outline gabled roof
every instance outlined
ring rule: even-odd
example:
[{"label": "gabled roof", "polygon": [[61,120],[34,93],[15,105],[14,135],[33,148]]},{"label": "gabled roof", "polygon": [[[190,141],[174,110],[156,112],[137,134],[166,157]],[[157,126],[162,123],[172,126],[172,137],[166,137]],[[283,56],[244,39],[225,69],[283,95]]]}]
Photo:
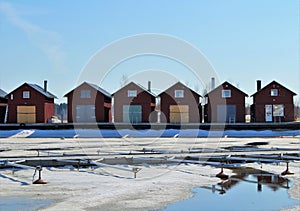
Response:
[{"label": "gabled roof", "polygon": [[116,94],[116,93],[120,91],[126,87],[130,85],[133,85],[138,87],[141,88],[141,89],[154,97],[156,97],[155,94],[150,91],[141,85],[139,84],[133,83],[135,82],[131,82],[127,84],[118,90],[113,93],[112,96]]},{"label": "gabled roof", "polygon": [[182,83],[178,81],[179,82],[177,82],[168,88],[164,91],[159,94],[158,96],[162,95],[164,93],[169,91],[170,89],[179,84],[180,85],[185,87],[191,91],[193,93],[199,96],[199,97],[203,97],[202,96],[193,90]]},{"label": "gabled roof", "polygon": [[233,88],[241,93],[245,96],[248,97],[248,95],[244,92],[239,89],[228,82],[226,81],[224,82],[220,85],[218,86],[214,89],[207,93],[205,96],[206,98],[210,93],[214,92],[221,87],[224,87],[222,86],[227,85],[231,87],[232,88]]},{"label": "gabled roof", "polygon": [[98,86],[94,84],[86,82],[83,82],[82,84],[71,90],[71,91],[64,95],[64,97],[68,97],[66,96],[68,95],[72,92],[77,88],[85,84],[86,84],[94,89],[98,91],[104,95],[110,98],[111,98],[111,94],[105,90]]},{"label": "gabled roof", "polygon": [[7,94],[6,92],[1,89],[0,90],[0,96],[1,98],[5,98]]},{"label": "gabled roof", "polygon": [[274,80],[268,84],[261,89],[255,93],[251,95],[251,97],[255,95],[263,90],[264,90],[269,86],[272,84],[278,85],[289,92],[293,95],[297,95],[297,94],[285,87]]},{"label": "gabled roof", "polygon": [[24,84],[20,86],[11,92],[6,95],[7,96],[14,92],[21,87],[25,85],[28,85],[29,86],[41,94],[48,98],[57,98],[56,96],[49,92],[47,91],[46,93],[45,90],[43,88],[36,84],[34,84],[24,83]]},{"label": "gabled roof", "polygon": [[27,84],[30,86],[34,89],[42,94],[48,98],[57,98],[56,96],[49,92],[47,91],[46,93],[45,90],[43,88],[36,84]]}]

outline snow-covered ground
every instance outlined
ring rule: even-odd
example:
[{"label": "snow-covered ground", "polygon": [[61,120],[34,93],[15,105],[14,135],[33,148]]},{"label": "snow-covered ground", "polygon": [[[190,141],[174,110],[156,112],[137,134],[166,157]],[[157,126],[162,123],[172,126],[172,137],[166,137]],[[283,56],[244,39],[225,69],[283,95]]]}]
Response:
[{"label": "snow-covered ground", "polygon": [[[0,170],[0,179],[1,187],[0,196],[28,196],[38,199],[51,199],[55,201],[45,208],[45,210],[141,210],[152,210],[161,209],[169,204],[192,196],[191,188],[202,186],[211,186],[221,180],[214,176],[221,171],[217,168],[193,164],[167,165],[149,165],[137,166],[143,170],[137,173],[137,178],[133,179],[133,172],[109,167],[103,167],[94,169],[88,168],[78,170],[73,168],[43,168],[42,177],[49,184],[41,185],[32,185],[33,169],[15,171],[4,169]],[[41,148],[48,149],[52,152],[83,153],[95,153],[99,149],[104,152],[128,151],[152,147],[156,149],[183,150],[193,147],[212,149],[234,146],[242,146],[251,142],[269,142],[262,147],[287,148],[299,148],[300,144],[299,137],[288,136],[261,138],[236,138],[224,137],[219,139],[197,138],[133,138],[129,136],[125,138],[84,138],[80,135],[76,138],[68,138],[63,134],[62,138],[20,138],[13,137],[0,139],[0,156],[36,155],[36,151],[30,149]],[[290,197],[300,200],[300,162],[290,162],[290,170],[296,174],[287,177],[295,182],[289,191]],[[263,164],[262,169],[279,175],[285,168],[285,163],[278,164]],[[254,163],[247,166],[261,169],[261,164]],[[131,169],[135,166],[118,166],[122,168]],[[232,175],[231,170],[225,169],[226,174]],[[300,210],[300,206],[292,208],[290,210]],[[224,154],[235,154],[232,152],[224,152]],[[121,157],[116,154],[111,156]],[[52,148],[61,148],[56,150]],[[276,153],[285,153],[279,151]]]}]

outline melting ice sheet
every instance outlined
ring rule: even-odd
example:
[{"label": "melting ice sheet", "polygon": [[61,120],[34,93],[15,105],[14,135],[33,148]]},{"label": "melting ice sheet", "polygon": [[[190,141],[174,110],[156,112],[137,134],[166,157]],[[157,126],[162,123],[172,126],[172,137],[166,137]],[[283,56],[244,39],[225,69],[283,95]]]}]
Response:
[{"label": "melting ice sheet", "polygon": [[50,204],[53,201],[48,199],[42,200],[33,199],[29,197],[17,196],[3,196],[5,197],[0,197],[0,210],[10,211],[17,210],[27,211],[32,210],[37,210]]},{"label": "melting ice sheet", "polygon": [[195,188],[192,190],[195,194],[192,198],[182,201],[181,201],[168,205],[164,211],[189,210],[208,210],[221,211],[226,210],[237,211],[242,210],[246,211],[259,210],[277,210],[293,206],[300,204],[300,201],[289,198],[287,189],[293,184],[290,181],[281,177],[277,177],[273,175],[267,176],[268,175],[260,176],[247,175],[241,178],[239,177],[232,178],[232,180],[223,181],[212,187],[200,188]]}]

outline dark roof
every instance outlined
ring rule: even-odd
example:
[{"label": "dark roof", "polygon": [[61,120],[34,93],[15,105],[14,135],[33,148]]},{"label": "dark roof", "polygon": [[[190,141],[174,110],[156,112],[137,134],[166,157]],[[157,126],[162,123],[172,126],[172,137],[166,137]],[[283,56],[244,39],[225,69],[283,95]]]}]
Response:
[{"label": "dark roof", "polygon": [[24,83],[24,84],[20,86],[16,89],[6,95],[7,96],[15,91],[21,87],[25,85],[27,85],[34,89],[35,90],[43,95],[48,98],[57,98],[56,96],[51,93],[47,91],[46,93],[43,88],[36,84],[34,84]]},{"label": "dark roof", "polygon": [[47,91],[46,93],[43,88],[36,84],[27,84],[37,91],[44,95],[45,97],[50,98],[57,98],[56,96],[51,93]]},{"label": "dark roof", "polygon": [[105,90],[98,86],[94,84],[89,83],[85,82],[92,87],[106,96],[110,98],[111,98],[111,94]]},{"label": "dark roof", "polygon": [[202,96],[193,90],[182,83],[178,81],[179,82],[177,82],[168,88],[164,91],[159,94],[158,96],[159,96],[166,92],[170,89],[178,84],[187,88],[192,92],[201,97],[202,97]]},{"label": "dark roof", "polygon": [[105,90],[98,86],[94,84],[86,82],[83,82],[82,84],[71,90],[71,91],[64,95],[64,97],[68,97],[66,96],[68,95],[72,92],[77,88],[83,85],[84,84],[86,84],[94,89],[98,91],[104,95],[110,98],[111,98],[111,94]]},{"label": "dark roof", "polygon": [[7,94],[6,92],[1,89],[0,90],[0,96],[1,98],[5,98]]},{"label": "dark roof", "polygon": [[207,93],[205,96],[206,97],[211,93],[218,89],[218,88],[222,87],[227,84],[228,85],[233,88],[240,92],[247,97],[248,97],[248,94],[247,94],[231,84],[228,82],[226,81],[224,82],[220,85],[218,86],[214,89]]},{"label": "dark roof", "polygon": [[140,88],[144,91],[153,96],[154,97],[156,97],[155,94],[150,91],[141,85],[139,84],[133,83],[135,82],[131,82],[127,84],[118,90],[113,93],[112,95],[113,95],[121,90],[126,87],[132,84],[133,85],[134,85]]},{"label": "dark roof", "polygon": [[289,92],[291,92],[292,95],[297,95],[297,94],[285,87],[274,80],[268,84],[261,89],[255,93],[251,95],[251,97],[255,95],[265,89],[272,84],[275,84],[280,86]]}]

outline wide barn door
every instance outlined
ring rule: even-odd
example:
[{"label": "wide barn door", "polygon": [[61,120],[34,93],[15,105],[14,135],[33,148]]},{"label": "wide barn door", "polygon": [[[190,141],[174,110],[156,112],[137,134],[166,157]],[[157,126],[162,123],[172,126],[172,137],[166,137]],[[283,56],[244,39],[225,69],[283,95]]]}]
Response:
[{"label": "wide barn door", "polygon": [[170,108],[170,122],[173,123],[188,123],[189,121],[189,106],[187,105],[170,105],[169,110]]},{"label": "wide barn door", "polygon": [[36,107],[34,106],[17,106],[17,123],[36,123]]},{"label": "wide barn door", "polygon": [[235,123],[236,119],[236,105],[218,105],[217,108],[217,122],[218,122]]},{"label": "wide barn door", "polygon": [[140,105],[123,105],[123,122],[130,123],[138,123],[142,122],[142,106]]},{"label": "wide barn door", "polygon": [[95,122],[95,106],[93,105],[77,105],[76,108],[76,122]]}]

